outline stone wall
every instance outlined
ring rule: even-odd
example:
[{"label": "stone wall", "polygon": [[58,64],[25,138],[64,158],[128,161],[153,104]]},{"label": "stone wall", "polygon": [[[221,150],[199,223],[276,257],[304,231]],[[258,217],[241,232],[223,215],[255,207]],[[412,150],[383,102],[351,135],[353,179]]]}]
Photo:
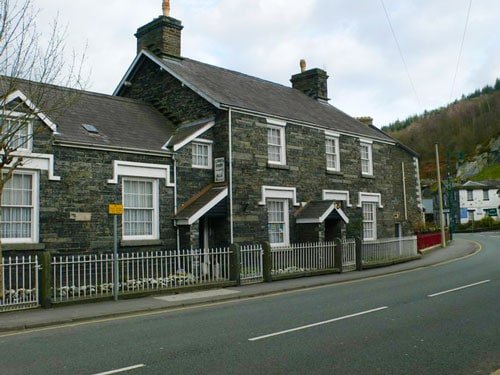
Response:
[{"label": "stone wall", "polygon": [[145,59],[132,78],[132,87],[124,87],[121,96],[142,100],[152,105],[167,117],[175,124],[192,121],[215,115],[215,109],[212,105],[186,86],[158,66],[149,59]]},{"label": "stone wall", "polygon": [[[168,165],[172,165],[172,159],[167,156],[142,155],[118,152],[104,151],[53,145],[47,131],[35,135],[33,152],[53,154],[55,159],[54,174],[61,177],[60,181],[49,180],[48,171],[39,171],[39,244],[3,244],[4,252],[11,253],[29,253],[33,250],[45,249],[54,252],[96,252],[113,251],[113,218],[108,213],[108,203],[122,203],[122,179],[120,175],[118,184],[109,184],[108,180],[113,178],[113,161],[117,160]],[[141,250],[172,249],[176,247],[176,236],[172,223],[174,204],[173,187],[167,187],[164,179],[159,181],[159,231],[160,239],[156,241],[136,241],[120,242],[120,251]],[[90,213],[90,221],[80,221],[71,218],[71,213]],[[119,219],[119,232],[121,235],[121,219]],[[173,171],[170,178],[173,182]]]},{"label": "stone wall", "polygon": [[[279,168],[267,164],[267,126],[265,119],[235,113],[233,119],[233,167],[234,221],[235,241],[240,243],[267,240],[267,213],[265,207],[258,204],[261,200],[261,186],[265,185],[291,187],[296,187],[298,202],[305,202],[322,199],[322,189],[349,190],[351,207],[346,207],[345,211],[350,220],[346,232],[347,236],[360,236],[362,227],[361,210],[358,199],[358,192],[381,193],[383,208],[377,209],[377,226],[379,238],[394,236],[395,224],[402,223],[404,235],[413,234],[412,225],[419,216],[417,204],[417,184],[413,156],[401,148],[394,145],[373,142],[373,177],[362,177],[361,169],[359,138],[341,135],[340,140],[340,158],[341,172],[333,173],[326,170],[325,139],[323,130],[287,123],[286,131],[287,166]],[[290,206],[290,231],[291,241],[304,237],[303,233],[298,235],[299,226],[294,224],[293,214],[297,207]],[[408,220],[404,220],[402,177],[402,162],[405,162]]]}]

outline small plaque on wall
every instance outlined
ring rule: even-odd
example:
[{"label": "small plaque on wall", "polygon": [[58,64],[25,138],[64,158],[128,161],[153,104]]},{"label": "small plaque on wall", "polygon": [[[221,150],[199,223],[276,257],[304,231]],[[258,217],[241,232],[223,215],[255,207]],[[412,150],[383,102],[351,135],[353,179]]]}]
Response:
[{"label": "small plaque on wall", "polygon": [[214,181],[215,183],[224,182],[225,180],[225,159],[222,157],[218,158],[214,158]]}]

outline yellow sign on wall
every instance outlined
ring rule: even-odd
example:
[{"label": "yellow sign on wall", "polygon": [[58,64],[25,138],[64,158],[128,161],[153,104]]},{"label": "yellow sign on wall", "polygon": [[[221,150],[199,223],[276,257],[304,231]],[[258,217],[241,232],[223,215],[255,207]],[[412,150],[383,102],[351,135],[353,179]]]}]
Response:
[{"label": "yellow sign on wall", "polygon": [[109,204],[108,207],[108,213],[111,215],[123,215],[123,205],[121,204]]}]

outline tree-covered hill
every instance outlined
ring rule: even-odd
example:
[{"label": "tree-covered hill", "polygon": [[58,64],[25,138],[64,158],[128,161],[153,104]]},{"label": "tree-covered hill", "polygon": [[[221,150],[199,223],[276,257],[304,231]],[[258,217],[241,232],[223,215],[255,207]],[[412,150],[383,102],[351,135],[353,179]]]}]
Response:
[{"label": "tree-covered hill", "polygon": [[447,106],[418,115],[410,117],[405,120],[396,122],[382,129],[420,154],[421,173],[423,178],[435,178],[435,143],[440,143],[441,160],[449,166],[451,173],[455,173],[456,162],[473,156],[488,144],[491,139],[500,136],[500,79],[497,79],[494,86],[487,86]]}]

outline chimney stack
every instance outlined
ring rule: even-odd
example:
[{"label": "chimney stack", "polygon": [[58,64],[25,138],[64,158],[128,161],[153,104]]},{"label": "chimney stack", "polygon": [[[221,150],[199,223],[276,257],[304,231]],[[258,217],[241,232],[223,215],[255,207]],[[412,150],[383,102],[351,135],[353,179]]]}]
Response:
[{"label": "chimney stack", "polygon": [[301,91],[316,100],[327,103],[329,99],[327,89],[327,81],[329,77],[325,71],[317,68],[308,70],[306,70],[306,61],[301,58],[300,65],[301,73],[295,74],[291,78],[292,87]]},{"label": "chimney stack", "polygon": [[137,54],[143,49],[146,49],[160,57],[166,56],[179,57],[181,56],[181,32],[183,28],[181,21],[174,18],[170,17],[170,0],[163,0],[162,7],[163,15],[155,19],[149,23],[139,28],[135,35],[137,39]]},{"label": "chimney stack", "polygon": [[364,116],[362,117],[357,117],[356,119],[362,123],[368,126],[372,126],[373,124],[373,118],[369,116]]}]

